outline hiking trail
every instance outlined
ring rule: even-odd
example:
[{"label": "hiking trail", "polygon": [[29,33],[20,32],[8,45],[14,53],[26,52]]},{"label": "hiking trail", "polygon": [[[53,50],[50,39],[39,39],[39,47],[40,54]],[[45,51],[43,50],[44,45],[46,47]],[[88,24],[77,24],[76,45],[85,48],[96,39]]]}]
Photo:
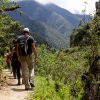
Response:
[{"label": "hiking trail", "polygon": [[25,89],[24,85],[20,84],[22,85],[17,85],[17,79],[14,79],[12,74],[9,74],[11,73],[7,70],[4,70],[3,73],[6,74],[7,78],[6,81],[7,79],[7,85],[3,86],[2,87],[0,91],[0,100],[25,100],[29,94],[32,90],[28,91],[25,91]]}]

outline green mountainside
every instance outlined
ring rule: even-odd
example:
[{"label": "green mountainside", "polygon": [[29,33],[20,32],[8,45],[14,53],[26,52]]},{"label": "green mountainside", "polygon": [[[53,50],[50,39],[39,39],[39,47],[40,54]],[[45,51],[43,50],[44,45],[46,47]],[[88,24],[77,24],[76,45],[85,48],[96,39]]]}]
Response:
[{"label": "green mountainside", "polygon": [[[39,44],[37,45],[37,50],[38,50],[38,64],[35,66],[35,78],[34,78],[35,86],[32,93],[30,93],[27,100],[99,100],[100,99],[100,16],[96,16],[91,22],[88,23],[80,26],[80,27],[73,30],[73,33],[70,35],[70,48],[66,48],[61,50],[58,50],[50,47],[44,44]],[[19,22],[16,21],[11,18],[12,18],[1,13],[0,13],[0,85],[5,83],[3,83],[4,81],[2,76],[3,74],[2,73],[3,70],[6,67],[6,60],[4,59],[4,52],[5,52],[5,50],[10,48],[10,46],[12,42],[12,40],[16,38],[16,35],[18,35],[20,31],[24,27],[20,25]],[[47,42],[43,40],[45,35],[45,37],[48,37],[47,39],[52,39],[54,36],[57,38],[55,35],[58,34],[58,33],[55,34],[54,32],[52,37],[52,34],[49,34],[50,31],[50,28],[48,29],[46,23],[41,23],[41,21],[37,23],[34,19],[33,24],[37,25],[37,26],[34,26],[34,30],[38,27],[38,30],[41,32],[41,30],[44,30],[42,31],[43,32],[42,35],[43,37],[42,37],[43,39],[40,40],[40,37],[36,37],[39,41]],[[26,19],[26,22],[27,22],[28,19],[29,18],[22,15],[24,20],[22,21],[25,22]],[[46,28],[46,31],[49,31],[48,34],[43,33],[45,32],[45,28]],[[54,43],[56,44],[56,41],[59,41],[55,39],[53,40]],[[53,30],[52,30],[52,27],[51,27],[51,31],[57,31],[53,29]],[[38,26],[38,23],[40,25],[40,23],[41,23],[41,27],[40,26]],[[51,40],[50,40],[52,45],[54,45]],[[38,33],[38,36],[40,36],[40,34]],[[59,43],[58,44],[59,46],[60,46],[63,44],[59,45]],[[18,18],[20,19],[20,16]],[[14,14],[13,16],[16,15]],[[44,20],[46,20],[45,18]],[[30,21],[30,23],[32,22]],[[26,23],[26,25],[28,24]],[[61,34],[60,32],[59,34]],[[59,38],[61,38],[60,36]],[[13,12],[16,13],[16,12]],[[51,38],[48,38],[51,37]],[[27,15],[25,14],[27,16]]]},{"label": "green mountainside", "polygon": [[24,0],[20,1],[18,3],[21,8],[13,12],[9,12],[8,15],[9,15],[13,18],[21,22],[25,27],[29,27],[32,33],[32,34],[39,43],[43,42],[47,43],[50,47],[53,47],[59,49],[65,48],[69,46],[69,38],[71,33],[73,29],[73,28],[78,26],[83,16],[76,15],[71,13],[70,12],[59,7],[55,5],[49,4],[51,5],[42,5],[36,2],[37,1],[29,0],[26,1]]},{"label": "green mountainside", "polygon": [[29,100],[33,100],[31,99],[34,98],[37,100],[39,99],[50,100],[95,100],[99,100],[100,98],[100,25],[99,27],[100,21],[100,17],[98,17],[94,19],[89,23],[85,25],[80,26],[79,28],[75,30],[71,36],[71,48],[66,49],[58,51],[57,51],[54,49],[49,49],[44,45],[38,47],[39,58],[39,62],[36,68],[35,69],[36,74],[35,81],[35,86],[34,95],[32,94],[30,94]]}]

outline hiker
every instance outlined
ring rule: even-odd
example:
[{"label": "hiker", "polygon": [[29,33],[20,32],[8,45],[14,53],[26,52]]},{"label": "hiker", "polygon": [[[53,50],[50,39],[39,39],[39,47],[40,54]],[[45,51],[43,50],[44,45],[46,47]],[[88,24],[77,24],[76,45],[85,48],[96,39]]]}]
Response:
[{"label": "hiker", "polygon": [[12,70],[14,78],[16,79],[16,75],[18,80],[17,86],[18,85],[20,85],[20,75],[21,77],[20,72],[20,67],[21,65],[19,61],[18,60],[17,54],[16,51],[16,42],[17,41],[13,40],[13,44],[14,44],[12,48],[12,54],[11,58]]},{"label": "hiker", "polygon": [[[23,82],[25,86],[25,90],[29,90],[30,86],[33,87],[34,87],[34,83],[33,79],[34,73],[34,64],[37,64],[37,50],[36,50],[34,38],[30,35],[30,32],[28,28],[24,28],[23,30],[23,34],[22,35],[18,37],[17,42],[17,51],[18,59],[20,60],[21,64],[22,74]],[[32,56],[32,52],[34,52],[34,63],[33,65]]]},{"label": "hiker", "polygon": [[11,60],[11,55],[8,49],[7,49],[5,54],[4,55],[4,56],[6,60],[7,66],[12,74]]}]

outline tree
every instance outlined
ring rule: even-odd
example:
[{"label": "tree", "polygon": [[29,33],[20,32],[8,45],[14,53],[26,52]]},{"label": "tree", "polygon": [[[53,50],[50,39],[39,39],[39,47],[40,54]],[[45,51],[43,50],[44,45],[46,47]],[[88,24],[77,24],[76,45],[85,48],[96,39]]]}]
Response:
[{"label": "tree", "polygon": [[[10,17],[3,14],[3,13],[8,11],[12,11],[18,8],[20,8],[19,5],[18,5],[14,3],[10,3],[9,0],[0,0],[0,48],[1,46],[0,50],[1,52],[2,50],[1,49],[5,50],[2,48],[8,47],[6,46],[11,46],[9,45],[13,42],[12,41],[16,36],[19,31],[20,33],[20,31],[22,28],[21,24],[19,22],[15,21],[11,18]],[[0,52],[0,53],[1,54],[3,53]]]},{"label": "tree", "polygon": [[2,13],[8,11],[12,11],[16,9],[20,8],[19,5],[18,5],[15,3],[10,4],[9,1],[10,0],[1,0],[0,3],[0,13]]}]

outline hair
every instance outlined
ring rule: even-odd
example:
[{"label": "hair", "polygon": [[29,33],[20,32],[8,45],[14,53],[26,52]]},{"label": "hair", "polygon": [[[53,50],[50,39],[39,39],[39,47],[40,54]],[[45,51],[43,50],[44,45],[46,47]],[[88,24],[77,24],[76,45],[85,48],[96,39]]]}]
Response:
[{"label": "hair", "polygon": [[8,52],[9,52],[8,48],[7,51]]},{"label": "hair", "polygon": [[13,40],[13,44],[16,44],[17,41],[15,40]]}]

